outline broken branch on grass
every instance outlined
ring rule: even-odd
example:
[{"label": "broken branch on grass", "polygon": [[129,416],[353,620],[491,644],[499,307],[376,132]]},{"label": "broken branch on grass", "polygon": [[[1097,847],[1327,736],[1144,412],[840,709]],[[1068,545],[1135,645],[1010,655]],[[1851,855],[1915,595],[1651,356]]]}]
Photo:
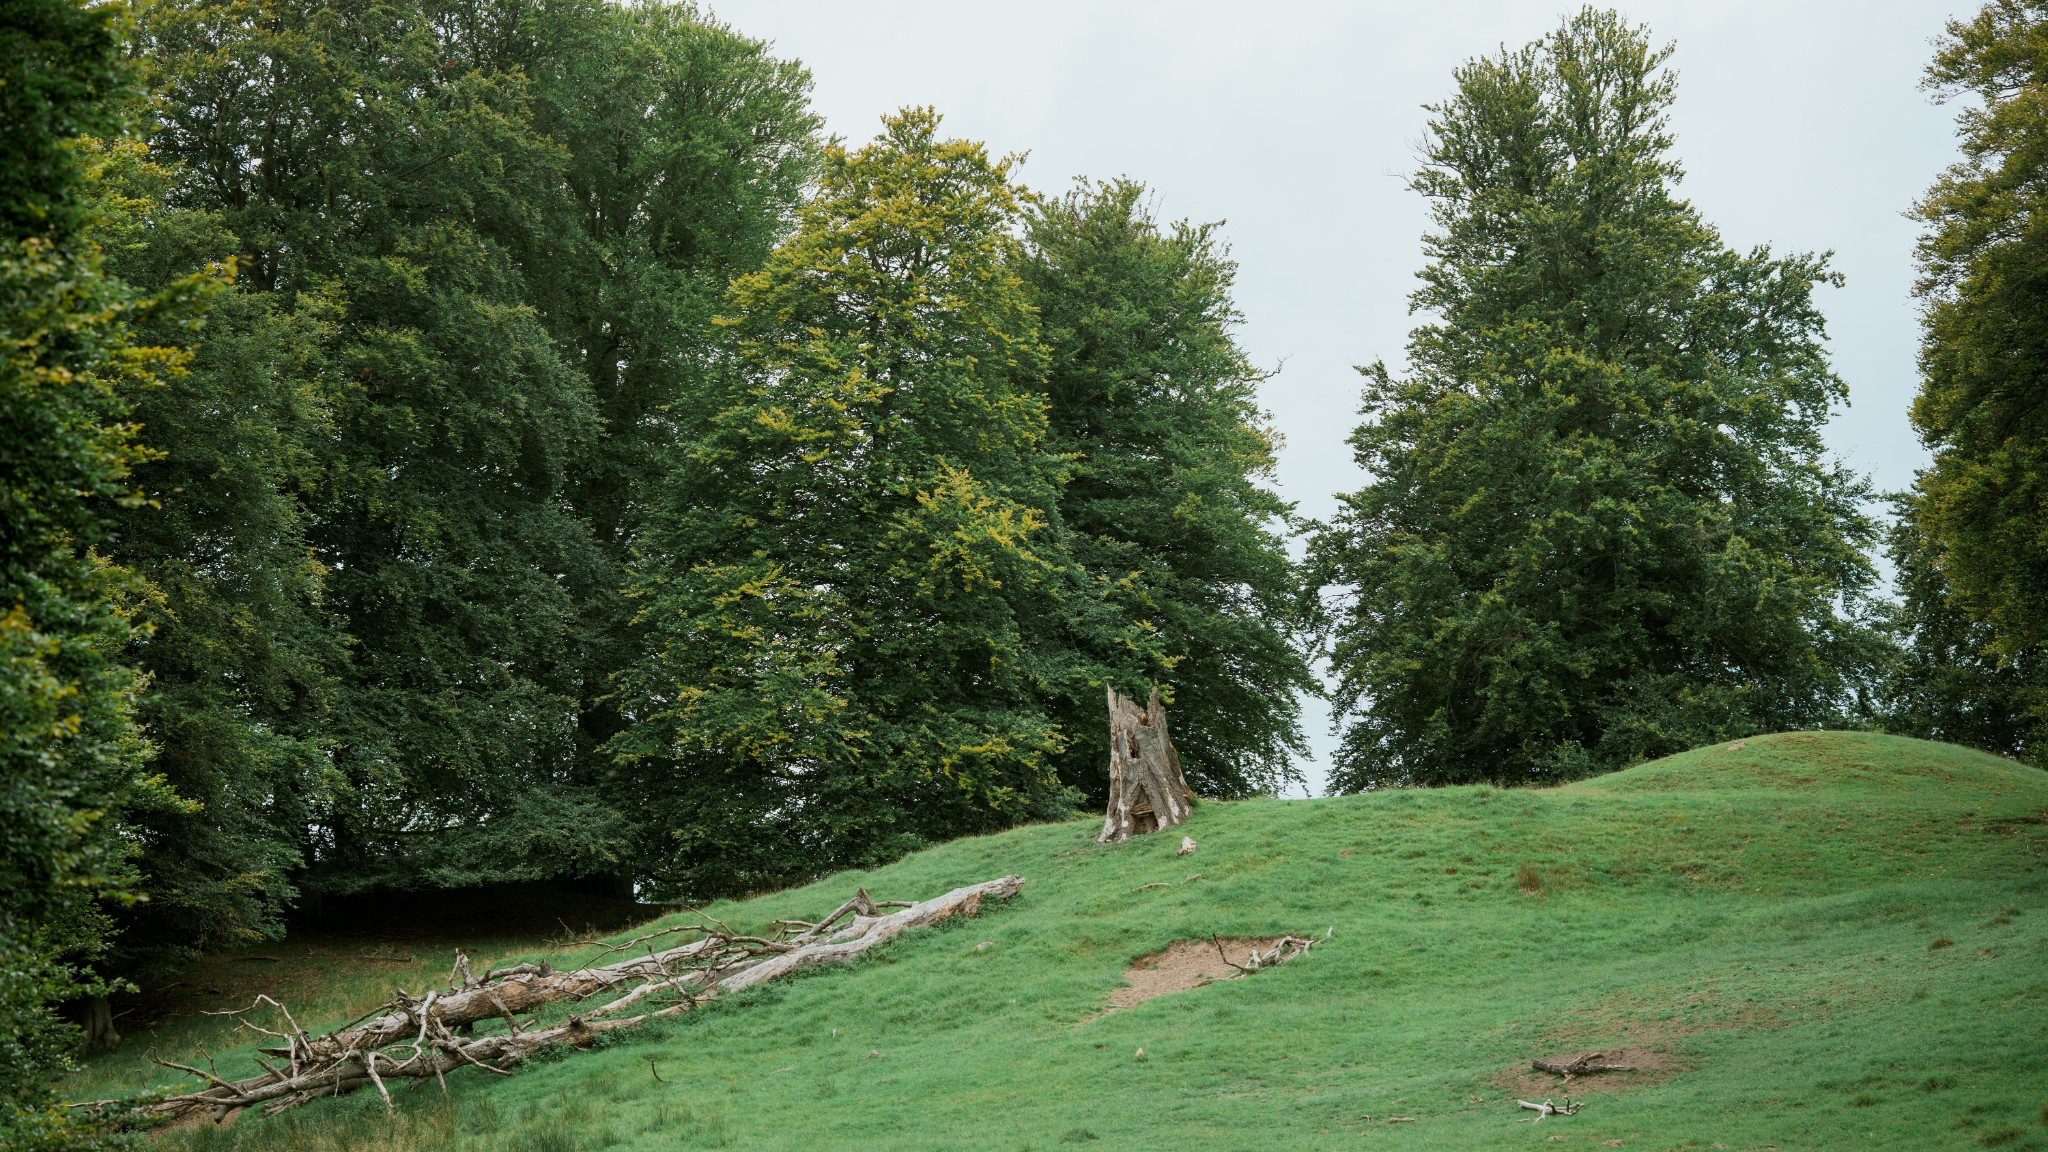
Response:
[{"label": "broken branch on grass", "polygon": [[1517,1104],[1520,1109],[1536,1111],[1538,1115],[1533,1118],[1527,1118],[1527,1122],[1540,1122],[1543,1118],[1553,1115],[1574,1115],[1583,1105],[1583,1101],[1574,1102],[1568,1095],[1562,1105],[1553,1103],[1549,1098],[1540,1103],[1518,1100]]},{"label": "broken branch on grass", "polygon": [[[237,1080],[165,1060],[158,1063],[203,1079],[208,1086],[143,1106],[146,1115],[176,1118],[204,1108],[220,1116],[252,1105],[274,1114],[315,1098],[373,1086],[390,1108],[387,1080],[443,1080],[446,1073],[468,1065],[499,1075],[511,1075],[507,1067],[552,1047],[588,1048],[602,1035],[678,1014],[716,997],[815,966],[846,962],[910,929],[976,913],[985,896],[1006,900],[1021,890],[1022,878],[1008,876],[953,891],[921,903],[873,901],[863,890],[828,917],[783,940],[744,935],[701,913],[700,939],[603,966],[561,972],[544,965],[522,964],[474,975],[467,956],[459,953],[448,990],[433,990],[417,1000],[401,991],[377,1010],[319,1038],[307,1035],[282,1003],[263,995],[243,1013],[268,1004],[283,1017],[289,1032],[249,1027],[287,1040],[285,1050],[261,1049],[264,1054],[290,1057],[288,1069],[265,1064],[263,1074]],[[547,1028],[518,1023],[517,1016],[556,1003],[578,1003],[597,996],[606,1001]],[[493,1019],[506,1020],[507,1032],[469,1035],[474,1025]],[[660,991],[679,994],[672,1000],[641,1003]],[[670,935],[666,929],[608,951]],[[638,1004],[637,1015],[618,1014]]]},{"label": "broken branch on grass", "polygon": [[1531,1067],[1535,1070],[1559,1075],[1567,1082],[1575,1076],[1603,1072],[1628,1072],[1637,1070],[1634,1066],[1609,1062],[1606,1053],[1596,1051],[1583,1054],[1568,1061],[1537,1059],[1531,1061]]},{"label": "broken branch on grass", "polygon": [[1273,939],[1263,952],[1256,944],[1248,950],[1247,964],[1240,965],[1230,959],[1219,937],[1212,932],[1211,940],[1223,962],[1237,972],[1231,979],[1252,975],[1262,968],[1277,964],[1305,953],[1318,941],[1311,937],[1286,935]]},{"label": "broken branch on grass", "polygon": [[1223,962],[1230,967],[1236,970],[1240,976],[1251,974],[1252,969],[1241,966],[1230,960],[1227,953],[1216,934],[1212,933],[1211,938]]}]

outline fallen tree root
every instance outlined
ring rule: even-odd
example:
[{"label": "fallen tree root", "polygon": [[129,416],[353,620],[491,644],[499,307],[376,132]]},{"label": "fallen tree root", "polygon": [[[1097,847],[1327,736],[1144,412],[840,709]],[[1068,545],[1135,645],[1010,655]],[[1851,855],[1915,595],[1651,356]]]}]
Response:
[{"label": "fallen tree root", "polygon": [[1264,967],[1269,967],[1305,953],[1318,941],[1312,937],[1285,935],[1271,941],[1270,946],[1263,952],[1256,947],[1249,952],[1246,964],[1240,965],[1230,960],[1220,939],[1212,933],[1211,939],[1223,963],[1236,970],[1239,976],[1249,975]]},{"label": "fallen tree root", "polygon": [[[601,956],[641,948],[645,953],[607,965],[558,972],[545,964],[521,964],[473,975],[467,956],[458,956],[450,987],[415,998],[400,992],[373,1013],[319,1037],[307,1035],[284,1004],[266,995],[237,1012],[241,1027],[281,1042],[258,1050],[264,1074],[235,1081],[189,1065],[156,1062],[206,1080],[208,1086],[145,1106],[140,1113],[171,1118],[210,1108],[216,1120],[248,1106],[274,1114],[313,1099],[373,1086],[391,1107],[388,1080],[443,1080],[465,1066],[509,1076],[507,1067],[551,1047],[588,1048],[599,1036],[686,1011],[713,998],[818,965],[847,962],[906,930],[977,912],[983,899],[1007,900],[1023,886],[1021,877],[1008,876],[915,904],[873,902],[863,889],[820,922],[779,921],[773,938],[743,935],[716,921],[664,929],[606,949]],[[547,1004],[610,998],[556,1026],[538,1027],[517,1018]],[[274,1011],[277,1028],[255,1024],[247,1015],[266,1006]],[[653,940],[692,933],[697,938],[657,951]],[[475,1024],[505,1020],[507,1031],[475,1036]]]},{"label": "fallen tree root", "polygon": [[1605,1052],[1590,1052],[1567,1061],[1536,1059],[1530,1063],[1534,1070],[1552,1073],[1561,1076],[1566,1082],[1578,1075],[1605,1072],[1628,1072],[1637,1070],[1634,1066],[1607,1062]]}]

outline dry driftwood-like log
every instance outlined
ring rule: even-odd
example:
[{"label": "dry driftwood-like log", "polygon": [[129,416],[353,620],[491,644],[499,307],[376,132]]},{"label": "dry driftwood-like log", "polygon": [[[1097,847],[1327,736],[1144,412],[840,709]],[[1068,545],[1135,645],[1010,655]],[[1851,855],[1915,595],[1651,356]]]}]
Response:
[{"label": "dry driftwood-like log", "polygon": [[1531,1062],[1532,1069],[1558,1075],[1567,1081],[1578,1075],[1605,1072],[1627,1072],[1637,1070],[1634,1066],[1610,1062],[1605,1052],[1589,1052],[1567,1061],[1536,1059]]},{"label": "dry driftwood-like log", "polygon": [[[373,1086],[390,1106],[389,1080],[438,1079],[468,1066],[507,1076],[507,1066],[554,1046],[587,1047],[601,1035],[680,1013],[715,997],[818,965],[847,962],[906,930],[977,912],[984,899],[1007,900],[1022,888],[1022,878],[1009,875],[919,903],[874,903],[864,889],[820,922],[780,921],[773,937],[742,935],[715,921],[661,930],[606,949],[603,956],[641,948],[643,953],[605,965],[558,972],[545,964],[522,964],[477,975],[459,953],[450,988],[414,998],[401,992],[374,1013],[316,1038],[300,1027],[285,1005],[265,995],[238,1013],[243,1027],[281,1042],[259,1050],[265,1074],[232,1081],[198,1068],[157,1061],[205,1080],[208,1086],[148,1105],[143,1112],[175,1118],[210,1109],[216,1119],[253,1105],[273,1114],[317,1097]],[[541,1028],[519,1017],[551,1002],[604,1001],[557,1024]],[[265,1006],[275,1014],[275,1028],[258,1025],[248,1015]],[[503,1019],[505,1031],[475,1035],[474,1025]],[[656,950],[654,940],[694,934],[681,945]]]},{"label": "dry driftwood-like log", "polygon": [[1567,1095],[1563,1104],[1556,1104],[1547,1099],[1539,1103],[1517,1100],[1518,1108],[1535,1111],[1539,1114],[1535,1117],[1529,1118],[1530,1122],[1540,1122],[1543,1118],[1553,1115],[1574,1115],[1583,1105],[1583,1101],[1575,1102]]},{"label": "dry driftwood-like log", "polygon": [[1109,798],[1105,822],[1097,841],[1114,841],[1182,824],[1191,812],[1194,797],[1183,776],[1180,758],[1169,737],[1164,707],[1155,686],[1144,710],[1112,688],[1107,689],[1110,724]]},{"label": "dry driftwood-like log", "polygon": [[1263,951],[1255,947],[1250,950],[1245,965],[1240,965],[1231,961],[1219,938],[1212,933],[1211,939],[1224,963],[1237,971],[1238,976],[1250,975],[1265,967],[1269,967],[1305,953],[1318,941],[1312,937],[1285,935],[1271,941]]}]

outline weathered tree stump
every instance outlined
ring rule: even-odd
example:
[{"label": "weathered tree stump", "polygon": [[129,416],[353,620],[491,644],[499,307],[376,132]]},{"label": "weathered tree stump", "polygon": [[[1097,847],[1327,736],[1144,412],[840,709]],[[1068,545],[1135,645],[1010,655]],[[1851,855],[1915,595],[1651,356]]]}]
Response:
[{"label": "weathered tree stump", "polygon": [[118,1047],[122,1038],[114,1026],[107,996],[99,995],[87,999],[83,1025],[83,1049],[88,1052],[104,1049],[110,1050]]},{"label": "weathered tree stump", "polygon": [[1182,824],[1191,812],[1194,797],[1184,778],[1180,759],[1169,737],[1164,709],[1156,686],[1144,710],[1112,688],[1108,689],[1111,743],[1109,798],[1104,826],[1097,840],[1106,843]]}]

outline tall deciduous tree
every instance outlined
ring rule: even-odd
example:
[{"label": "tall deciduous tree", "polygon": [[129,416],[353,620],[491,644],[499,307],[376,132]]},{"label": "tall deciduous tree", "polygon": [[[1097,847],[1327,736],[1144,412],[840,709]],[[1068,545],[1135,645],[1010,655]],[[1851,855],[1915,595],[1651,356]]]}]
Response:
[{"label": "tall deciduous tree", "polygon": [[2048,723],[2048,684],[2037,670],[2048,647],[2048,185],[2048,6],[2025,0],[1993,0],[1971,19],[1952,21],[1928,74],[1928,84],[1943,95],[1975,98],[1958,116],[1964,158],[1940,177],[1917,208],[1926,229],[1919,250],[1924,327],[1920,358],[1923,385],[1912,409],[1913,423],[1934,456],[1906,507],[1909,547],[1900,552],[1902,593],[1921,610],[1914,614],[1913,645],[1930,651],[1956,646],[1957,669],[1977,667],[1986,677],[1921,677],[1917,688],[1940,699],[1936,711],[1951,714],[2015,708],[2024,715],[2007,737]]},{"label": "tall deciduous tree", "polygon": [[1930,542],[1921,530],[1918,501],[1911,494],[1897,501],[1898,514],[1888,534],[1888,554],[1894,565],[1898,599],[1888,608],[1886,622],[1898,641],[1896,657],[1883,683],[1882,720],[1888,730],[1917,737],[1958,743],[2036,762],[2041,759],[2043,720],[2039,709],[2048,681],[2041,648],[2031,647],[2002,655],[1992,626],[1959,607]]},{"label": "tall deciduous tree", "polygon": [[[1117,181],[1080,187],[1032,212],[1023,274],[1041,318],[1051,362],[1046,387],[1052,448],[1073,461],[1057,504],[1082,564],[1104,581],[1119,612],[1157,627],[1166,668],[1123,668],[1125,681],[1141,688],[1149,678],[1171,687],[1177,747],[1190,783],[1204,794],[1235,796],[1271,790],[1292,777],[1288,756],[1301,753],[1298,694],[1317,686],[1286,625],[1293,612],[1297,575],[1284,547],[1293,509],[1263,485],[1273,474],[1275,443],[1255,396],[1261,377],[1232,338],[1239,317],[1230,296],[1235,267],[1217,241],[1215,226],[1179,223],[1163,230],[1150,215],[1142,185]],[[1067,777],[1097,796],[1104,786],[1102,752],[1093,740],[1080,740],[1068,758]],[[1086,700],[1061,723],[1077,734],[1093,728],[1097,701]]]},{"label": "tall deciduous tree", "polygon": [[1053,763],[1069,743],[1047,702],[1103,691],[1088,649],[1152,643],[1149,635],[1099,612],[1100,593],[1069,554],[1052,510],[1063,465],[1049,447],[1041,388],[1047,358],[1029,296],[1017,275],[1019,206],[1007,161],[991,160],[979,144],[941,138],[935,113],[915,109],[887,119],[884,134],[862,149],[828,148],[819,189],[764,269],[735,283],[727,308],[734,351],[694,432],[681,438],[664,508],[648,530],[636,590],[656,649],[626,680],[626,709],[634,724],[613,743],[642,807],[637,825],[656,878],[684,892],[733,891],[883,859],[924,842],[1069,809]]},{"label": "tall deciduous tree", "polygon": [[570,208],[562,189],[562,150],[534,127],[527,81],[515,60],[532,6],[500,3],[310,3],[299,0],[197,0],[149,9],[143,28],[162,120],[153,147],[182,178],[173,202],[210,211],[237,243],[239,283],[278,315],[316,316],[333,327],[319,365],[332,432],[318,438],[303,529],[327,575],[326,600],[350,639],[333,708],[330,804],[314,813],[310,884],[325,890],[474,881],[611,870],[618,846],[603,837],[602,801],[572,779],[583,651],[577,591],[599,581],[590,534],[568,504],[569,479],[596,439],[599,421],[585,379],[567,363],[530,301],[530,277],[549,274]]},{"label": "tall deciduous tree", "polygon": [[[143,627],[125,654],[149,679],[137,714],[155,750],[153,766],[185,802],[126,814],[123,831],[141,848],[137,864],[147,901],[116,912],[120,932],[108,963],[127,976],[156,976],[196,953],[278,936],[325,784],[333,670],[346,662],[345,641],[320,599],[324,570],[311,552],[301,500],[315,481],[314,455],[329,430],[321,355],[334,333],[318,298],[285,309],[273,293],[220,291],[208,296],[194,355],[184,371],[132,398],[131,413],[147,455],[133,473],[143,500],[114,511],[108,545],[111,554],[150,585],[138,611]],[[91,184],[100,209],[93,232],[110,272],[141,292],[162,292],[202,269],[230,267],[239,246],[214,212],[169,204],[176,174],[151,160],[140,140],[117,140],[92,148]],[[155,319],[138,331],[163,344],[194,336]]]},{"label": "tall deciduous tree", "polygon": [[1833,281],[1822,258],[1735,252],[1680,198],[1665,118],[1676,91],[1662,50],[1614,14],[1587,9],[1535,44],[1460,67],[1454,96],[1432,109],[1426,165],[1414,179],[1436,221],[1414,306],[1439,318],[1413,332],[1407,376],[1369,369],[1365,422],[1351,440],[1373,482],[1351,495],[1313,547],[1317,584],[1334,590],[1328,634],[1345,725],[1334,787],[1467,781],[1535,782],[1582,775],[1731,735],[1837,722],[1872,653],[1870,634],[1840,614],[1870,583],[1865,484],[1824,459],[1819,428],[1845,389],[1828,367],[1813,286]]},{"label": "tall deciduous tree", "polygon": [[675,431],[669,407],[692,408],[716,339],[712,318],[732,278],[757,269],[783,234],[815,168],[820,121],[808,106],[809,76],[801,66],[681,3],[627,7],[558,5],[521,66],[534,81],[535,124],[564,147],[573,218],[556,271],[531,280],[541,314],[569,358],[586,375],[601,423],[597,445],[571,478],[570,496],[601,551],[603,567],[585,595],[581,626],[588,639],[578,713],[582,752],[591,753],[621,727],[621,718],[610,702],[611,675],[637,658],[640,637],[623,591],[630,552],[653,499]]},{"label": "tall deciduous tree", "polygon": [[86,135],[118,131],[133,98],[120,64],[115,9],[67,0],[23,0],[0,9],[0,376],[0,1146],[28,1151],[77,1147],[88,1138],[51,1098],[49,1076],[62,1066],[76,1038],[53,1014],[54,1001],[99,990],[82,967],[104,950],[106,924],[95,900],[117,900],[133,892],[129,847],[114,831],[120,812],[179,801],[146,773],[146,749],[132,721],[136,677],[118,658],[132,631],[134,580],[97,553],[112,505],[135,498],[127,475],[136,460],[125,400],[177,366],[175,352],[138,346],[130,329],[139,317],[174,300],[137,300],[103,275],[83,231],[92,219],[78,155]]},{"label": "tall deciduous tree", "polygon": [[[394,4],[194,0],[149,10],[146,55],[163,114],[153,153],[177,178],[151,228],[152,259],[192,258],[191,227],[237,261],[237,297],[191,386],[258,371],[264,386],[233,389],[245,405],[278,404],[279,443],[244,446],[241,467],[167,507],[220,509],[228,480],[293,485],[300,512],[258,525],[241,558],[280,595],[301,596],[312,577],[291,558],[297,536],[309,543],[334,644],[266,652],[266,688],[192,669],[194,715],[235,695],[305,681],[273,704],[327,719],[318,756],[294,734],[266,751],[275,771],[327,765],[301,788],[307,886],[316,891],[632,873],[619,811],[638,802],[614,790],[594,750],[619,729],[609,678],[639,651],[619,589],[671,427],[668,406],[688,410],[709,352],[710,315],[730,276],[756,267],[782,231],[815,155],[805,73],[685,5],[620,6],[591,0],[415,0]],[[185,438],[165,464],[214,452],[227,428],[184,424],[175,404],[163,429]],[[223,526],[180,520],[149,546],[166,556],[219,539]],[[245,886],[268,867],[253,860],[222,871]],[[314,663],[333,670],[333,691],[315,691]]]}]

